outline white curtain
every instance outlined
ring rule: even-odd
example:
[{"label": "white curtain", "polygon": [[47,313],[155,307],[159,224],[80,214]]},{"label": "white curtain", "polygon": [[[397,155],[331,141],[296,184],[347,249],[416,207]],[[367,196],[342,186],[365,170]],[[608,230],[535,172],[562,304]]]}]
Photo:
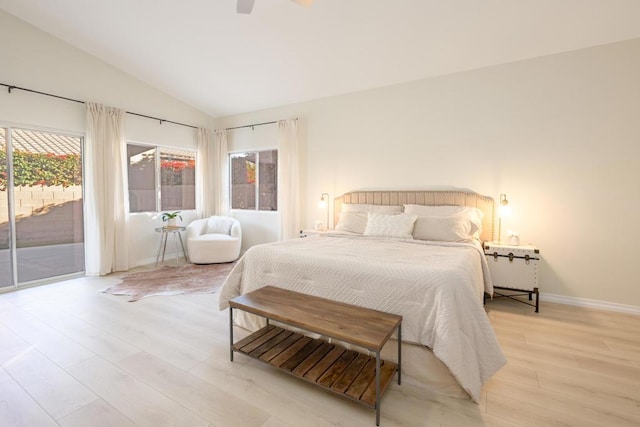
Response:
[{"label": "white curtain", "polygon": [[128,218],[129,212],[126,149],[124,138],[124,115],[126,111],[93,103],[87,103],[85,157],[85,232],[85,269],[88,276],[104,275],[116,271],[125,271],[129,269]]},{"label": "white curtain", "polygon": [[218,191],[215,177],[217,172],[215,164],[215,150],[210,139],[210,133],[208,129],[199,128],[197,131],[196,177],[196,211],[199,218],[204,218],[212,216],[216,213],[216,208],[215,195]]},{"label": "white curtain", "polygon": [[278,184],[280,220],[280,225],[279,236],[281,240],[298,237],[300,220],[299,217],[299,184],[298,161],[298,146],[297,123],[296,119],[278,121]]},{"label": "white curtain", "polygon": [[229,183],[228,154],[227,131],[223,129],[214,130],[214,148],[213,163],[215,170],[213,184],[214,182],[215,194],[214,192],[215,200],[214,205],[216,214],[225,216],[229,215],[230,204],[229,201]]}]

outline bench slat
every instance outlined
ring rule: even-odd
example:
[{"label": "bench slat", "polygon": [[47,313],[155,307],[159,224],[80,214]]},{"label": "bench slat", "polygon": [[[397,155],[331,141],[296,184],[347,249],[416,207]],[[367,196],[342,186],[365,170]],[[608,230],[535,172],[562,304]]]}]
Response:
[{"label": "bench slat", "polygon": [[347,350],[342,347],[336,346],[327,354],[310,370],[303,376],[311,382],[316,382],[325,372],[328,369],[332,366],[334,362],[340,358],[342,354]]},{"label": "bench slat", "polygon": [[309,356],[303,361],[291,372],[297,376],[304,377],[307,373],[311,369],[328,353],[334,348],[334,345],[324,342]]},{"label": "bench slat", "polygon": [[243,348],[242,351],[249,354],[254,357],[259,357],[283,341],[290,336],[293,332],[285,330],[280,330],[279,333],[275,334],[269,339],[265,342],[264,342],[259,346],[252,350],[248,347],[247,349]]}]

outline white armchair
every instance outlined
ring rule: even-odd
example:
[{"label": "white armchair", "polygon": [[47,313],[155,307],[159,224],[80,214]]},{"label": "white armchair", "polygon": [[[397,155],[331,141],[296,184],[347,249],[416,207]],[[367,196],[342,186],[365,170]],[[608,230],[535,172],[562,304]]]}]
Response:
[{"label": "white armchair", "polygon": [[187,228],[187,246],[190,262],[198,264],[225,263],[235,261],[239,256],[241,248],[242,236],[240,223],[234,218],[219,216],[212,216],[212,217],[193,221]]}]

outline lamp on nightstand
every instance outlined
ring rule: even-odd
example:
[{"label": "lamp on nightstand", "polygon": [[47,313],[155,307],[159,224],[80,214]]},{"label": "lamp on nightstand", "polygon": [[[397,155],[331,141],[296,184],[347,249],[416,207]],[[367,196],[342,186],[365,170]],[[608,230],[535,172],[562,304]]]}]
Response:
[{"label": "lamp on nightstand", "polygon": [[503,217],[509,217],[511,214],[511,208],[509,205],[506,194],[500,194],[499,206],[498,215],[499,226],[498,231],[498,242],[501,243],[501,223]]},{"label": "lamp on nightstand", "polygon": [[328,230],[329,226],[329,194],[327,193],[321,193],[321,198],[319,202],[319,208],[324,209],[326,209],[326,217],[325,230]]}]

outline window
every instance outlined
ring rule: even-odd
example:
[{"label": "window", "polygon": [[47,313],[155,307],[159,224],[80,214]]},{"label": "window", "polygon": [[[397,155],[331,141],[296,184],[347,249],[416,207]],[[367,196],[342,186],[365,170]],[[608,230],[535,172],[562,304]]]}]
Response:
[{"label": "window", "polygon": [[195,209],[195,153],[190,151],[132,144],[127,144],[130,212],[142,212]]},{"label": "window", "polygon": [[240,209],[270,211],[277,211],[277,150],[269,150],[267,151],[260,151],[237,153],[230,154],[231,192],[231,209]]},{"label": "window", "polygon": [[159,154],[160,156],[160,175],[161,211],[195,209],[195,153],[185,151],[161,149]]}]

